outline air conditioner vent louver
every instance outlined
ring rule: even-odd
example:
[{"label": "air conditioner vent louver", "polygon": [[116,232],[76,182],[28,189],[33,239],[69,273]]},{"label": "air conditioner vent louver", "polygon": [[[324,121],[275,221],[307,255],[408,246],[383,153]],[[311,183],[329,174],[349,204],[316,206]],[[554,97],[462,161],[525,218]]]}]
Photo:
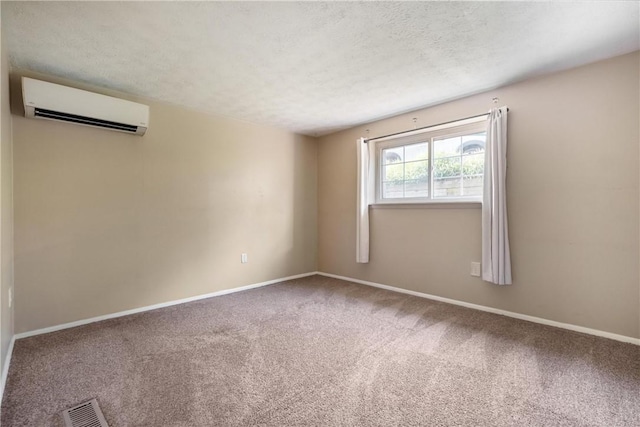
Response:
[{"label": "air conditioner vent louver", "polygon": [[71,114],[65,113],[61,113],[45,109],[35,108],[35,116],[45,118],[70,122],[87,125],[112,129],[135,133],[137,130],[137,126],[123,124],[97,119]]},{"label": "air conditioner vent louver", "polygon": [[109,427],[99,407],[96,399],[92,399],[92,400],[63,411],[63,416],[66,427]]},{"label": "air conditioner vent louver", "polygon": [[149,106],[123,99],[52,83],[26,77],[22,77],[22,91],[25,116],[29,118],[52,120],[116,131],[143,136],[147,130],[149,121]]}]

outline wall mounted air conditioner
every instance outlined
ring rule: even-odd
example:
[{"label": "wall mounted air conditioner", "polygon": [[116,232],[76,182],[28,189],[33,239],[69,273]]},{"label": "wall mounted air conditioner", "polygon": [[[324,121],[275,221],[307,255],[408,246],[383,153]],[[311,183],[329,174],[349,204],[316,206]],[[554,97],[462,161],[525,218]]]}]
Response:
[{"label": "wall mounted air conditioner", "polygon": [[26,117],[69,122],[86,126],[96,127],[144,136],[148,126],[149,114],[149,107],[145,105],[104,95],[25,77],[22,77],[23,100]]}]

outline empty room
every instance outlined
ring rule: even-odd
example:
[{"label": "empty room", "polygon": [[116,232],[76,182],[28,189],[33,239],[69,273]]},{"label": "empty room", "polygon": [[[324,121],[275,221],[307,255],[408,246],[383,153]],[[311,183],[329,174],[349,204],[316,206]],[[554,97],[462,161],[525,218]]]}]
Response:
[{"label": "empty room", "polygon": [[1,1],[0,256],[0,422],[3,427],[372,426],[640,426],[640,1],[190,2]]}]

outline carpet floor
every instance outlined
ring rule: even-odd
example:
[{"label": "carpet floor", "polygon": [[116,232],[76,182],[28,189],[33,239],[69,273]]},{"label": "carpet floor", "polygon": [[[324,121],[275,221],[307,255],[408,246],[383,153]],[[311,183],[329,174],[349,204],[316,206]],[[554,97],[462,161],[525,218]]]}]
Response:
[{"label": "carpet floor", "polygon": [[329,278],[314,276],[261,288],[119,318],[16,341],[2,407],[2,426],[63,426],[61,410],[96,397],[110,426],[398,426],[640,426],[640,347]]}]

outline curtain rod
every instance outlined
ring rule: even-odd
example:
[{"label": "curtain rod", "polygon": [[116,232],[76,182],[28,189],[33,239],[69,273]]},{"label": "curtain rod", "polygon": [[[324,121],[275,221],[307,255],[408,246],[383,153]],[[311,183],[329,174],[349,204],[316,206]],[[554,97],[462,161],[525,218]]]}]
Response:
[{"label": "curtain rod", "polygon": [[[484,116],[487,116],[491,113],[484,113],[478,115],[470,116],[465,118],[453,120],[441,123],[426,126],[410,130],[403,131],[385,135],[373,138],[366,138],[364,142],[366,143],[379,139],[386,138],[399,135],[406,133],[418,131],[438,126],[440,126],[460,121],[467,120]],[[508,107],[506,111],[509,111]]]}]

